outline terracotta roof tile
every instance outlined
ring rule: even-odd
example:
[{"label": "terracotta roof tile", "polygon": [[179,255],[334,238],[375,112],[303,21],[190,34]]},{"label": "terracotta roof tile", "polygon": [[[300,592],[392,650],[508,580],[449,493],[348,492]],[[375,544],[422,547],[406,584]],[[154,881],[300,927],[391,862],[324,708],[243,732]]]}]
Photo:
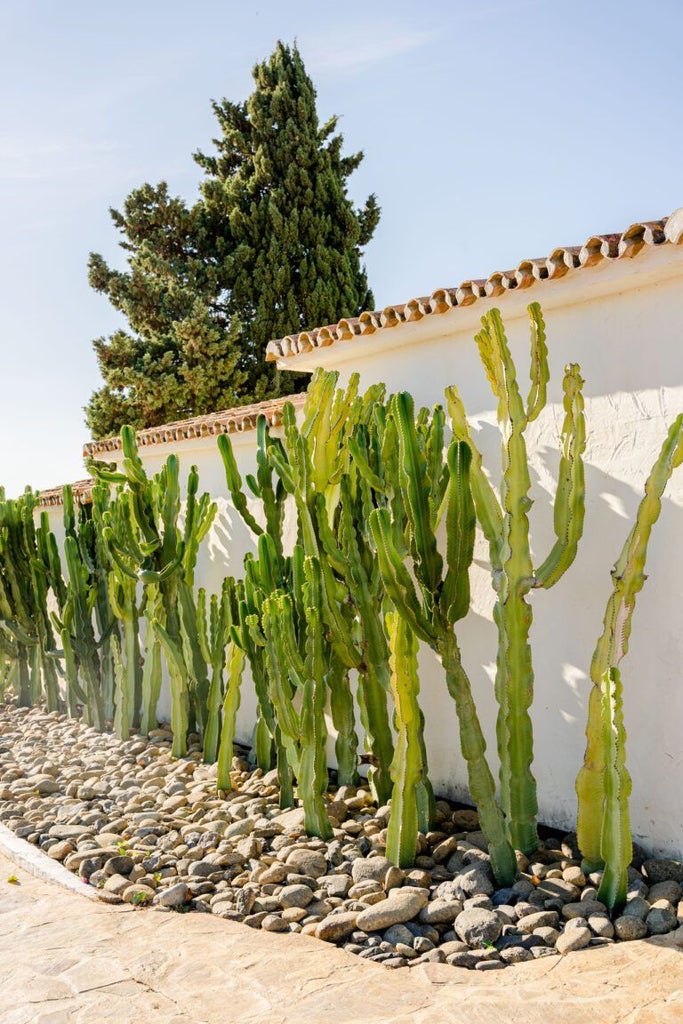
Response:
[{"label": "terracotta roof tile", "polygon": [[[74,482],[71,485],[75,502],[79,504],[88,504],[91,500],[92,487],[94,481],[90,478]],[[39,493],[37,505],[40,507],[61,506],[63,503],[63,486],[43,490]]]},{"label": "terracotta roof tile", "polygon": [[414,322],[426,316],[446,312],[455,307],[468,306],[485,297],[496,298],[511,290],[535,287],[538,282],[563,278],[569,271],[596,266],[605,261],[634,257],[647,248],[664,244],[683,244],[683,206],[667,218],[657,221],[635,223],[621,233],[593,235],[582,245],[556,248],[545,258],[523,260],[513,269],[495,272],[484,280],[466,280],[454,289],[438,289],[430,296],[414,298],[403,304],[392,305],[382,310],[362,312],[358,317],[343,319],[336,323],[269,342],[266,355],[267,361],[291,358],[309,351],[394,327],[404,322]]},{"label": "terracotta roof tile", "polygon": [[[283,406],[288,401],[298,405],[304,402],[305,395],[300,394],[194,417],[139,431],[136,435],[137,446],[142,448],[165,443],[176,443],[198,438],[228,433],[244,432],[255,429],[258,417],[264,414],[270,426],[277,426],[281,423]],[[120,436],[110,438],[91,442],[84,446],[84,458],[97,457],[122,450]]]}]

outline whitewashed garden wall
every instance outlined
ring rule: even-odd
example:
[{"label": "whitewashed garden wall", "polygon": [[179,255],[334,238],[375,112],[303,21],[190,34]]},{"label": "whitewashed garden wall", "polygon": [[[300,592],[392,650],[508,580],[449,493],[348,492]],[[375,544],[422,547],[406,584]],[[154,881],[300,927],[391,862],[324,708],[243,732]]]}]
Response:
[{"label": "whitewashed garden wall", "polygon": [[[588,444],[585,458],[587,497],[585,534],[575,563],[555,589],[532,594],[534,621],[532,633],[537,685],[533,712],[541,821],[559,826],[573,827],[576,811],[574,780],[583,757],[590,661],[611,586],[610,572],[632,523],[646,477],[672,420],[683,410],[683,246],[666,245],[640,254],[637,259],[609,262],[553,281],[488,299],[283,360],[281,366],[290,370],[337,369],[344,385],[353,371],[360,372],[362,387],[383,380],[390,390],[410,389],[419,405],[441,402],[445,385],[457,383],[495,484],[500,473],[500,436],[496,427],[495,406],[473,339],[483,313],[496,304],[502,311],[522,384],[528,369],[528,301],[540,301],[546,318],[551,374],[548,406],[527,433],[533,482],[532,543],[536,562],[546,555],[553,541],[551,500],[555,490],[562,408],[561,382],[564,363],[579,361],[585,381]],[[629,765],[634,781],[631,809],[634,838],[657,854],[683,855],[683,471],[677,471],[667,489],[662,516],[653,533],[648,560],[650,578],[638,600],[630,653],[623,670]],[[171,452],[178,454],[184,475],[194,463],[200,470],[200,492],[207,489],[219,503],[219,513],[198,562],[196,581],[209,590],[218,590],[224,574],[240,575],[245,552],[255,549],[254,540],[230,504],[215,436],[145,446],[139,451],[148,472],[155,472]],[[479,537],[475,554],[472,612],[460,627],[464,663],[471,676],[491,755],[495,750],[493,679],[497,639],[492,620],[493,598],[484,539]],[[458,798],[466,795],[464,764],[460,755],[455,712],[433,653],[424,649],[421,658],[421,698],[426,716],[430,774],[437,792]],[[241,475],[255,471],[256,432],[248,430],[231,435]],[[246,676],[237,738],[248,741],[256,708]],[[60,536],[61,507],[48,509],[54,530]],[[168,692],[161,698],[160,713],[171,713]]]}]

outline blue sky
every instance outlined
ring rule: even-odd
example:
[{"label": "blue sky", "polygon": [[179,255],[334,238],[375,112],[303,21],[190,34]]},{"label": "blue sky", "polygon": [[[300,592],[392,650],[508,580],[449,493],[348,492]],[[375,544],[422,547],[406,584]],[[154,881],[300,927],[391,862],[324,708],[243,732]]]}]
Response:
[{"label": "blue sky", "polygon": [[134,186],[166,179],[172,192],[193,198],[200,177],[190,153],[207,147],[215,129],[210,99],[245,100],[252,88],[251,67],[270,53],[278,39],[297,42],[316,86],[321,119],[338,112],[347,150],[364,149],[365,160],[350,182],[358,202],[374,190],[383,209],[382,219],[365,258],[378,306],[400,301],[549,252],[555,245],[579,243],[593,232],[623,229],[635,220],[660,218],[683,203],[683,134],[680,130],[683,72],[678,45],[683,29],[683,5],[674,0],[551,3],[547,0],[496,0],[492,2],[348,0],[343,4],[272,0],[258,2],[122,0],[112,5],[46,0],[1,0],[0,21],[2,104],[0,116],[0,276],[1,320],[0,480],[11,491],[60,484],[83,476],[80,452],[87,435],[81,408],[99,381],[91,340],[112,331],[118,322],[106,299],[88,289],[85,266],[91,249],[120,264],[121,255],[108,213]]}]

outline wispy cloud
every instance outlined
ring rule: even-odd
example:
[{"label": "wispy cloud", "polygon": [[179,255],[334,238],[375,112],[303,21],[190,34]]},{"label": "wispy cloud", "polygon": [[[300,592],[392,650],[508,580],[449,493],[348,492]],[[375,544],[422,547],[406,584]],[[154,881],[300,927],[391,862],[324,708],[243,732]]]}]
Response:
[{"label": "wispy cloud", "polygon": [[393,32],[383,32],[379,27],[355,36],[346,29],[322,34],[304,34],[299,37],[299,44],[309,71],[314,74],[323,74],[327,72],[341,72],[352,73],[422,47],[437,37],[437,30],[425,30]]},{"label": "wispy cloud", "polygon": [[109,142],[72,139],[47,140],[19,134],[0,134],[0,179],[6,182],[52,180],[74,175],[80,177],[98,170],[109,163],[118,149],[117,145]]}]

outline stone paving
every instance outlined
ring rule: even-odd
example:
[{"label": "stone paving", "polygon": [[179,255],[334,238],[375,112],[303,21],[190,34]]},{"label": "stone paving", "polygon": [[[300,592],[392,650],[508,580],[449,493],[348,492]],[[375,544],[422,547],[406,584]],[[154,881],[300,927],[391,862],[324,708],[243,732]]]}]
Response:
[{"label": "stone paving", "polygon": [[[268,934],[202,914],[165,914],[128,907],[109,907],[33,877],[0,854],[0,1021],[4,1024],[266,1024],[430,1024],[435,1021],[462,1024],[670,1024],[683,1022],[683,927],[665,937],[553,957],[482,975],[433,963],[393,973],[307,936]],[[19,885],[7,881],[16,875]]]}]

